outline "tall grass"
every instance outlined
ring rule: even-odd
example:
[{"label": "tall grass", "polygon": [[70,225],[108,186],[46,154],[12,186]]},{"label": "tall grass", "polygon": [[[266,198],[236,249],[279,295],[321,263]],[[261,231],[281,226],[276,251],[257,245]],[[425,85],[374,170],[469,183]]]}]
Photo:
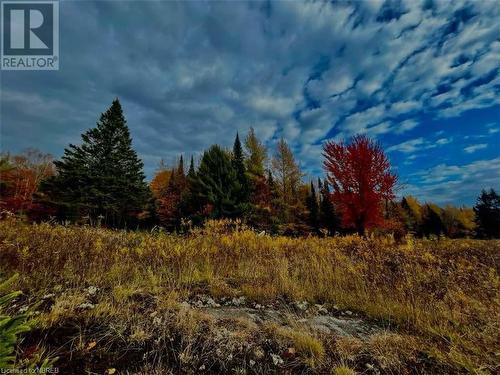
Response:
[{"label": "tall grass", "polygon": [[[194,293],[203,292],[218,296],[244,295],[251,300],[266,302],[278,299],[327,303],[358,312],[393,327],[401,332],[418,337],[418,349],[431,360],[458,371],[493,373],[498,362],[498,347],[500,327],[499,269],[500,241],[456,240],[408,240],[400,245],[389,238],[365,239],[356,236],[336,238],[295,238],[260,236],[245,227],[222,222],[209,224],[205,229],[183,236],[160,233],[128,232],[85,227],[52,226],[47,224],[28,225],[14,221],[2,221],[0,225],[0,261],[2,272],[21,274],[17,286],[29,295],[40,297],[54,290],[68,290],[96,286],[110,295],[117,304],[139,291],[161,298],[180,300]],[[112,307],[108,309],[101,314],[113,314]]]}]

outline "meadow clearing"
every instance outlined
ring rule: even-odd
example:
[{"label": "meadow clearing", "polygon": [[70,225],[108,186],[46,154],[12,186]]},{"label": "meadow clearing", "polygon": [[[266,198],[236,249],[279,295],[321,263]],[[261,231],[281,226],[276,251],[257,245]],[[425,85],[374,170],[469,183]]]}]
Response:
[{"label": "meadow clearing", "polygon": [[[31,331],[22,334],[16,348],[18,364],[51,358],[62,374],[99,374],[232,373],[411,374],[498,373],[500,318],[499,268],[500,240],[404,239],[400,244],[389,238],[363,238],[356,236],[328,238],[291,238],[258,234],[237,222],[213,221],[183,236],[159,232],[134,232],[98,228],[24,223],[14,219],[0,220],[0,261],[2,279],[19,274],[3,292],[20,290],[24,293],[8,304],[3,313],[11,316],[27,311],[30,316]],[[339,320],[355,320],[373,329],[369,334],[347,335],[313,329],[304,321],[319,314]],[[264,319],[272,313],[281,319]]]}]

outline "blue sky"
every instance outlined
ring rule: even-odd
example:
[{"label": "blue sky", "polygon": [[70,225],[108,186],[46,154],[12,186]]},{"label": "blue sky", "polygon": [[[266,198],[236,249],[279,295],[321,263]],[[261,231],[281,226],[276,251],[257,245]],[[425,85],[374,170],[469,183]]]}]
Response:
[{"label": "blue sky", "polygon": [[60,7],[60,71],[2,71],[1,76],[1,151],[18,152],[27,147],[35,147],[60,157],[67,143],[80,143],[79,134],[94,125],[100,113],[108,107],[114,97],[120,97],[133,137],[134,145],[144,163],[149,178],[161,159],[172,163],[180,153],[197,156],[212,143],[231,146],[236,130],[245,135],[251,125],[272,151],[276,139],[283,136],[288,140],[302,166],[309,176],[321,175],[321,145],[327,138],[340,139],[364,132],[382,143],[400,177],[401,193],[412,193],[422,201],[431,200],[441,204],[472,204],[482,188],[500,188],[500,2],[491,0],[469,2],[419,1],[305,2],[294,1],[246,2],[62,1]]}]

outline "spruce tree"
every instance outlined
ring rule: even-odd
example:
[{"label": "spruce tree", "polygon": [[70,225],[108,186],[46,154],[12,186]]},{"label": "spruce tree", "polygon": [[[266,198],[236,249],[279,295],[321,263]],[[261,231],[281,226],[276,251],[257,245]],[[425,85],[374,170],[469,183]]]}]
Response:
[{"label": "spruce tree", "polygon": [[193,193],[199,205],[199,210],[203,212],[209,212],[209,215],[214,218],[231,218],[240,216],[242,211],[242,206],[239,198],[240,194],[240,185],[237,179],[237,173],[233,165],[230,155],[218,145],[213,145],[204,153],[199,166],[196,178],[193,184]]},{"label": "spruce tree", "polygon": [[477,233],[479,237],[488,238],[500,238],[500,196],[492,189],[488,192],[483,190],[477,200],[474,210],[476,215]]},{"label": "spruce tree", "polygon": [[329,235],[334,235],[336,231],[340,231],[340,218],[336,211],[334,206],[331,200],[331,194],[329,188],[328,182],[325,180],[322,185],[320,205],[319,208],[319,217],[320,227],[325,228]]},{"label": "spruce tree", "polygon": [[130,135],[119,100],[115,99],[109,109],[101,115],[96,127],[89,130],[82,134],[83,143],[79,146],[70,144],[65,150],[61,160],[54,162],[57,170],[57,175],[49,180],[42,189],[46,191],[51,201],[58,205],[63,218],[74,220],[85,215],[94,220],[98,217],[108,226],[123,226],[134,221],[138,213],[143,210],[150,196],[149,189],[144,180],[143,164],[133,149]]},{"label": "spruce tree", "polygon": [[237,180],[240,186],[240,192],[239,197],[240,203],[247,203],[249,198],[249,185],[246,173],[245,163],[242,146],[239,138],[239,134],[237,132],[233,147],[233,156],[232,161],[233,167],[236,173]]},{"label": "spruce tree", "polygon": [[318,219],[319,211],[318,202],[314,185],[311,180],[309,194],[307,198],[306,205],[309,212],[309,225],[317,232],[319,228],[318,223],[319,225]]},{"label": "spruce tree", "polygon": [[196,173],[194,165],[194,160],[193,156],[191,156],[190,165],[187,176],[189,180],[191,180],[196,177]]}]

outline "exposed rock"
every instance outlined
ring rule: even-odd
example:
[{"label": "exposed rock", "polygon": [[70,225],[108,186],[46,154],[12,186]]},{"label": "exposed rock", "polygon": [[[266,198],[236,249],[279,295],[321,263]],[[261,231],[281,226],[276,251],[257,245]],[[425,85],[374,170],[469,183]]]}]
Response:
[{"label": "exposed rock", "polygon": [[82,310],[90,310],[95,308],[95,305],[89,302],[85,302],[77,306],[77,309]]},{"label": "exposed rock", "polygon": [[282,358],[278,355],[276,354],[270,353],[270,355],[272,359],[274,365],[277,366],[282,365],[284,362]]},{"label": "exposed rock", "polygon": [[98,288],[94,286],[89,286],[86,290],[86,292],[89,296],[93,296],[98,292]]},{"label": "exposed rock", "polygon": [[302,311],[306,311],[307,310],[309,305],[307,301],[298,301],[294,303],[296,304],[295,305],[298,309]]},{"label": "exposed rock", "polygon": [[240,306],[245,305],[246,301],[246,298],[243,296],[241,296],[237,298],[235,296],[231,301],[231,305],[236,306]]}]

